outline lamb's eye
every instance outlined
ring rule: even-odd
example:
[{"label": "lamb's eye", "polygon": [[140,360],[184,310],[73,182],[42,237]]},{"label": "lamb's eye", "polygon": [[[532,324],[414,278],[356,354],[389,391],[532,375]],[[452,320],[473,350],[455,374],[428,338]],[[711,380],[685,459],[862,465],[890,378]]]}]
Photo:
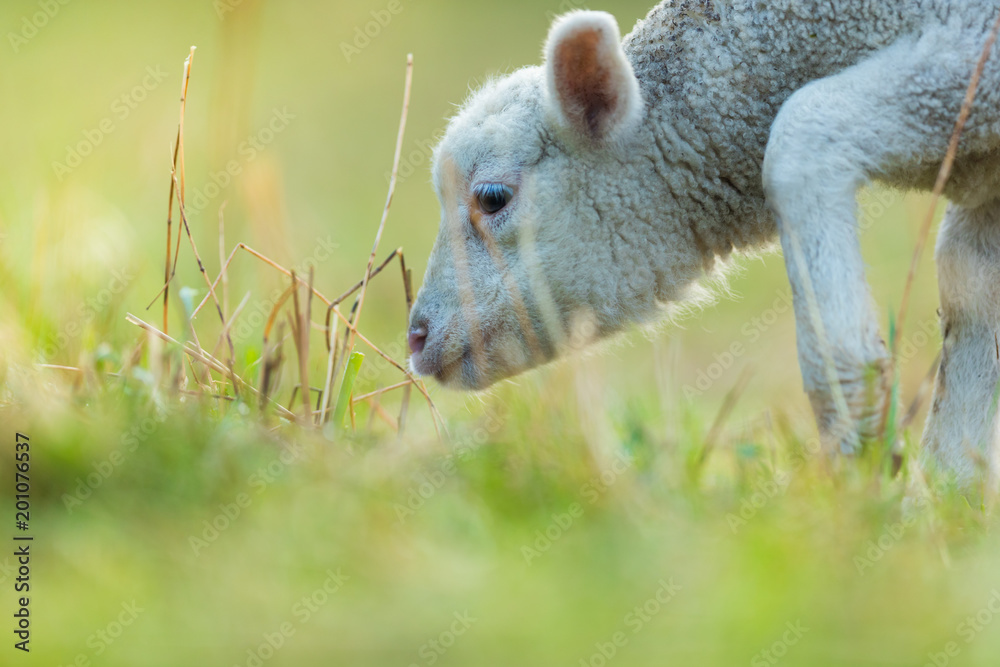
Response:
[{"label": "lamb's eye", "polygon": [[509,187],[500,183],[485,183],[477,187],[474,194],[481,209],[484,213],[491,214],[497,213],[505,207],[513,197],[513,190]]}]

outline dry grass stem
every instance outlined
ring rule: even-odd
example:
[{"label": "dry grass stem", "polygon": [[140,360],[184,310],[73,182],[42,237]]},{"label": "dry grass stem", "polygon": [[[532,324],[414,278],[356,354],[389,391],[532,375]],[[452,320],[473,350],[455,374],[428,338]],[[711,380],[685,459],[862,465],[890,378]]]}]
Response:
[{"label": "dry grass stem", "polygon": [[[219,361],[211,357],[202,350],[196,349],[189,345],[182,345],[173,338],[157,329],[152,325],[129,313],[125,319],[130,323],[136,325],[162,340],[183,350],[186,354],[210,368],[223,375],[228,374],[228,369]],[[254,395],[263,396],[258,390],[238,376],[233,374],[236,381]],[[295,420],[295,415],[278,404],[271,402],[283,416],[291,420]]]},{"label": "dry grass stem", "polygon": [[[395,190],[404,139],[412,85],[413,63],[413,56],[409,53],[407,60],[403,102],[388,192],[382,216],[368,261],[359,298],[359,303],[355,320],[355,326],[359,322],[372,272],[375,259],[388,216]],[[353,329],[351,337],[353,345]]]},{"label": "dry grass stem", "polygon": [[[219,254],[220,266],[222,266],[225,260],[225,218],[224,214],[228,201],[224,201],[220,207],[218,212],[219,226]],[[230,310],[229,307],[229,294],[228,275],[224,268],[221,272],[222,288],[222,299],[224,319],[229,319]]]},{"label": "dry grass stem", "polygon": [[411,386],[414,383],[408,380],[387,387],[381,388],[367,394],[356,397],[354,400],[358,402],[374,398],[395,390]]},{"label": "dry grass stem", "polygon": [[942,357],[943,356],[939,353],[925,376],[921,382],[916,395],[902,421],[900,427],[900,432],[904,431],[910,427],[916,418],[920,409],[931,393],[933,386]]},{"label": "dry grass stem", "polygon": [[174,147],[171,174],[172,174],[168,201],[168,209],[166,243],[166,255],[163,294],[163,331],[168,332],[169,285],[173,274],[171,270],[171,250],[173,206],[175,182],[172,176],[177,171],[179,157],[183,165],[182,154],[184,120],[188,87],[193,60],[196,47],[192,46],[184,64],[180,104],[180,112],[178,129]]},{"label": "dry grass stem", "polygon": [[[378,266],[374,262],[385,230],[398,178],[412,87],[413,57],[407,58],[404,94],[390,181],[386,200],[362,280],[332,301],[315,287],[315,268],[310,269],[307,279],[240,241],[226,257],[226,202],[218,208],[219,274],[211,279],[194,240],[185,199],[184,118],[194,48],[185,62],[178,130],[172,152],[164,284],[147,309],[164,296],[164,322],[162,331],[129,313],[127,321],[145,330],[150,339],[175,344],[182,350],[190,370],[181,365],[171,376],[166,357],[156,362],[164,366],[156,378],[171,379],[168,386],[180,391],[191,378],[206,396],[221,396],[232,402],[242,391],[257,397],[262,413],[272,407],[281,417],[304,424],[321,425],[329,419],[333,404],[335,385],[357,338],[406,378],[354,401],[349,394],[342,406],[355,424],[354,406],[360,401],[370,404],[371,412],[395,430],[406,419],[411,389],[416,386],[428,403],[434,427],[440,436],[443,420],[425,387],[406,370],[405,366],[388,355],[357,329],[372,280],[399,257],[408,320],[413,301],[412,274],[407,268],[401,247],[395,250]],[[233,312],[229,306],[229,268],[241,250],[289,278],[292,283],[271,307],[263,330],[263,347],[259,359],[248,366],[248,371],[260,364],[258,387],[254,387],[235,373],[236,352],[232,334],[234,324],[250,302],[249,291]],[[207,287],[207,293],[185,318],[190,334],[189,342],[179,342],[167,334],[170,286],[177,273],[182,233],[187,235],[197,267]],[[297,380],[292,386],[288,409],[278,404],[277,393],[280,387],[286,322],[297,354]],[[210,299],[214,304],[222,327],[211,354],[202,347],[193,322]],[[324,383],[318,389],[309,387],[310,339],[312,329],[323,332],[326,350]],[[404,390],[399,421],[391,417],[377,399],[395,390]],[[323,324],[312,321],[314,298],[326,305],[326,319]],[[349,316],[345,317],[338,305],[357,294]],[[179,219],[176,242],[173,235],[175,203]],[[217,357],[223,346],[229,353],[225,363]],[[235,397],[224,396],[230,384]],[[307,288],[303,298],[299,286]],[[225,379],[215,380],[212,372]]]},{"label": "dry grass stem", "polygon": [[328,327],[326,334],[328,355],[327,356],[326,377],[318,411],[317,425],[321,425],[326,422],[332,396],[334,380],[334,370],[337,345],[336,346],[337,330],[335,326],[333,327]]},{"label": "dry grass stem", "polygon": [[719,411],[704,441],[702,450],[697,463],[698,469],[703,466],[714,449],[723,429],[736,405],[748,386],[754,374],[753,368],[747,367],[743,371],[735,384],[727,394]]}]

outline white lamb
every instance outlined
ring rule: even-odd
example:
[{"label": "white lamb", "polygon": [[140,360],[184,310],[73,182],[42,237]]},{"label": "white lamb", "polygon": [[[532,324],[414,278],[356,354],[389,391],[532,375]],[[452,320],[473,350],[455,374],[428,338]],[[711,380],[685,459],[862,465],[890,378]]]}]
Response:
[{"label": "white lamb", "polygon": [[[822,434],[831,448],[850,453],[880,431],[887,384],[887,353],[867,286],[856,228],[856,190],[873,179],[906,190],[932,188],[972,73],[1000,10],[999,0],[680,0],[662,2],[620,43],[617,22],[607,13],[578,11],[558,19],[550,30],[543,66],[523,69],[482,88],[452,121],[435,155],[434,180],[443,211],[440,231],[411,320],[412,368],[449,386],[478,389],[551,360],[564,351],[580,313],[588,314],[596,341],[661,316],[669,305],[689,298],[699,279],[734,252],[761,249],[780,236],[794,296],[801,372]],[[924,441],[925,454],[965,483],[1000,481],[1000,433],[996,410],[1000,363],[1000,46],[987,64],[946,194],[951,201],[937,244],[944,352]]]}]

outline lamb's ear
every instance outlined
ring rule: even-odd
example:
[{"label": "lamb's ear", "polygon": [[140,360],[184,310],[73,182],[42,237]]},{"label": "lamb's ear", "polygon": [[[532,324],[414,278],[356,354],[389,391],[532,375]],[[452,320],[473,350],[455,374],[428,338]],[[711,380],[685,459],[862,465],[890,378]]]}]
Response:
[{"label": "lamb's ear", "polygon": [[563,123],[592,140],[601,141],[624,138],[637,124],[642,115],[643,103],[636,76],[622,48],[619,28],[613,16],[605,12],[577,11],[558,18],[551,28],[545,49],[547,79],[550,104]]}]

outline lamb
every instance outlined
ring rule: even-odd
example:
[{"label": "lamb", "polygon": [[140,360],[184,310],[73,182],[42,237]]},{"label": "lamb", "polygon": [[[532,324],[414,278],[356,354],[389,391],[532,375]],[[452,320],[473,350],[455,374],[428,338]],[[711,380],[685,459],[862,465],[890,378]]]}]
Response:
[{"label": "lamb", "polygon": [[[637,323],[651,323],[698,292],[700,282],[736,253],[759,251],[780,239],[793,292],[800,369],[827,450],[852,454],[881,431],[888,384],[888,357],[864,274],[856,226],[856,191],[873,180],[904,190],[932,188],[972,73],[1000,9],[999,0],[723,0],[667,0],[657,5],[622,42],[614,17],[602,12],[574,11],[553,22],[541,66],[524,68],[479,89],[452,120],[434,155],[433,177],[442,212],[441,225],[410,323],[411,367],[451,387],[476,390],[550,361],[578,345],[581,321],[587,343],[606,339]],[[1000,324],[1000,53],[988,60],[946,193],[951,201],[936,244],[944,351],[923,443],[924,457],[965,484],[1000,485],[1000,427],[996,411],[1000,366],[996,343]]]}]

